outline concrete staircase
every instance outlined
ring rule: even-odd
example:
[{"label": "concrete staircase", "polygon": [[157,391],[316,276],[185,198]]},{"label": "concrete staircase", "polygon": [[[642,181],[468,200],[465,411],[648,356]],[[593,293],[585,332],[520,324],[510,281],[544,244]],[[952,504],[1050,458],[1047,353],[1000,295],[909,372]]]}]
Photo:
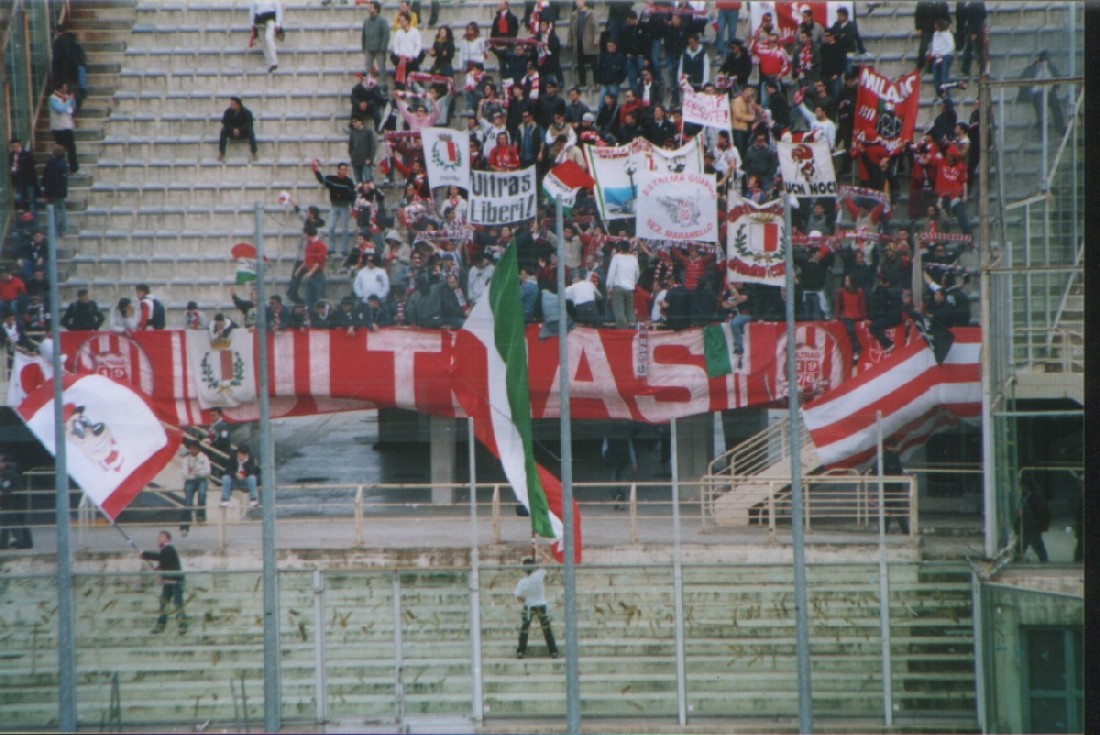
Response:
[{"label": "concrete staircase", "polygon": [[[472,711],[470,608],[467,571],[460,569],[351,569],[336,555],[314,560],[324,567],[323,593],[315,595],[312,571],[285,569],[279,573],[282,712],[288,723],[306,724],[318,718],[319,669],[324,671],[326,719],[344,723],[397,722],[425,718],[468,720]],[[262,598],[260,573],[189,571],[186,587],[191,630],[181,637],[170,620],[165,634],[151,636],[159,587],[151,574],[79,573],[75,585],[79,724],[92,727],[107,710],[111,678],[117,673],[125,726],[214,724],[223,727],[262,722]],[[796,715],[792,582],[790,565],[685,565],[683,576],[687,699],[691,718],[790,718]],[[677,711],[673,580],[670,566],[591,567],[579,567],[576,589],[583,716],[675,718]],[[917,727],[974,727],[974,680],[970,582],[966,569],[953,565],[892,564],[890,574],[893,702],[897,719]],[[882,705],[877,566],[814,564],[808,572],[815,716],[880,718]],[[481,621],[485,718],[502,724],[513,718],[562,718],[565,708],[564,662],[548,660],[536,625],[526,660],[514,659],[518,608],[511,595],[519,570],[486,566],[481,571]],[[50,727],[56,716],[56,602],[51,575],[0,576],[4,667],[0,668],[0,692],[8,727]],[[560,573],[553,570],[548,588],[555,632],[564,651]],[[188,568],[226,563],[213,558],[183,560]],[[318,669],[318,635],[323,635],[323,664]],[[130,557],[113,568],[137,567]]]},{"label": "concrete staircase", "polygon": [[[100,146],[111,111],[111,102],[116,90],[136,0],[87,0],[72,5],[66,17],[67,26],[77,35],[87,55],[88,94],[76,116],[76,138],[80,171],[69,178],[69,195],[66,201],[70,235],[59,245],[59,261],[63,282],[71,270],[65,266],[77,253],[75,233],[84,225],[81,213],[87,209],[100,154]],[[39,162],[39,175],[54,144],[49,128],[48,111],[44,110],[36,122],[34,151]]]},{"label": "concrete staircase", "polygon": [[[88,9],[90,23],[102,14],[103,31],[124,32],[132,19],[132,32],[120,60],[117,41],[96,61],[104,92],[117,73],[117,90],[107,104],[109,115],[101,132],[81,134],[99,138],[97,159],[88,151],[89,163],[96,163],[90,190],[72,198],[80,231],[64,296],[68,300],[77,286],[92,286],[101,305],[132,292],[133,284],[147,281],[174,312],[168,323],[179,323],[178,311],[192,298],[206,310],[230,308],[228,289],[235,275],[227,251],[235,241],[253,239],[253,203],[267,207],[265,243],[275,276],[285,282],[296,249],[297,222],[274,206],[279,191],[288,190],[302,204],[323,204],[325,198],[306,167],[314,156],[331,165],[345,156],[347,96],[362,61],[357,33],[365,11],[352,5],[320,6],[302,1],[287,3],[287,41],[280,46],[280,69],[268,76],[257,49],[247,50],[248,12],[229,0],[196,3],[139,1],[125,12],[126,0],[100,0],[102,11]],[[1015,75],[1038,49],[1065,47],[1066,10],[1060,4],[991,2],[993,74]],[[895,75],[911,69],[917,41],[911,36],[911,5],[888,3],[868,14],[858,11],[860,25],[873,54],[872,62],[884,73]],[[243,146],[231,145],[224,166],[216,161],[217,124],[231,94],[240,94],[257,118],[261,160],[251,163]],[[440,22],[456,27],[473,18],[487,28],[494,2],[444,4]],[[1011,145],[1036,148],[1029,135],[1031,111],[1009,105],[1004,124]],[[1007,174],[1023,186],[1036,175],[1029,158]],[[330,297],[348,288],[344,279],[330,279]]]},{"label": "concrete staircase", "polygon": [[[775,496],[782,504],[789,495],[789,484],[776,484],[791,476],[791,458],[792,444],[789,418],[784,418],[711,461],[703,481],[714,499],[708,511],[718,526],[747,526],[753,523],[765,523],[769,499]],[[803,475],[807,476],[820,467],[821,463],[809,432],[800,421],[800,464]]]}]

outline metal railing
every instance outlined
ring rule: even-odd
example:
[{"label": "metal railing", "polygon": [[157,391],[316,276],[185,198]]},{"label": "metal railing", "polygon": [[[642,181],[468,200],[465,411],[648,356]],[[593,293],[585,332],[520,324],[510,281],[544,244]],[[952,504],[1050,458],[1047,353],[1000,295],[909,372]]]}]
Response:
[{"label": "metal railing", "polygon": [[[470,485],[387,485],[367,483],[279,485],[276,503],[278,524],[287,530],[279,546],[308,548],[338,546],[353,548],[410,546],[409,529],[423,529],[415,537],[433,536],[436,541],[458,548],[489,544],[496,546],[530,540],[528,519],[516,514],[516,503],[506,483],[479,484],[474,511],[478,530],[472,527],[469,500],[461,499],[448,504],[434,504],[429,501],[391,499],[402,494],[427,497],[433,489],[465,493]],[[671,492],[668,483],[635,482],[627,483],[576,483],[575,488],[584,523],[600,528],[600,544],[662,542],[670,540]],[[240,529],[258,523],[259,509],[250,507],[241,492],[234,493],[228,507],[219,505],[220,487],[210,484],[203,522],[184,503],[178,491],[146,491],[146,495],[156,495],[160,506],[130,506],[118,524],[129,532],[178,527],[205,529],[197,544],[220,550],[255,545],[254,534],[240,535]],[[806,528],[842,534],[867,532],[877,514],[877,478],[848,473],[806,477]],[[686,540],[703,543],[730,542],[730,537],[715,536],[707,520],[719,495],[713,482],[680,482],[682,518],[700,518],[700,524],[680,522]],[[27,489],[19,503],[25,507],[0,512],[0,526],[50,530],[54,527],[49,503],[53,490]],[[76,549],[114,548],[96,533],[111,525],[76,488],[71,489]],[[791,521],[786,478],[768,478],[756,528],[767,528],[770,542],[775,544],[779,528]],[[914,477],[887,477],[887,508],[912,519],[913,536],[918,528],[919,510]],[[296,527],[322,530],[314,537],[292,530]],[[757,544],[762,536],[751,532],[743,541]],[[742,477],[725,480],[735,488]],[[623,493],[622,507],[614,494]]]},{"label": "metal railing", "polygon": [[[729,516],[742,517],[752,526],[767,527],[771,541],[775,541],[779,525],[791,523],[790,477],[765,477],[736,475],[712,479],[703,483],[702,513],[722,525]],[[830,528],[866,529],[878,522],[878,476],[873,474],[861,475],[852,470],[803,477],[805,530]],[[883,510],[888,514],[909,519],[909,537],[917,537],[919,530],[919,501],[916,478],[909,475],[883,476]]]},{"label": "metal railing", "polygon": [[[791,440],[789,419],[784,417],[713,459],[708,465],[707,476],[734,475],[754,475],[789,459]],[[808,430],[803,423],[801,429],[801,446],[805,447],[813,443]]]}]

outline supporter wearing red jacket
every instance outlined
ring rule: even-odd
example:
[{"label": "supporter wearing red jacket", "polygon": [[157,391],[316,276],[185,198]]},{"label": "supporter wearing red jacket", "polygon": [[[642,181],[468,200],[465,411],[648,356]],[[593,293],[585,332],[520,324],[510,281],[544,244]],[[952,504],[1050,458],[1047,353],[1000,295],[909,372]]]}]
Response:
[{"label": "supporter wearing red jacket", "polygon": [[967,166],[959,157],[957,148],[952,145],[947,148],[946,154],[937,154],[931,158],[931,163],[935,168],[935,179],[934,190],[941,209],[953,213],[957,218],[959,227],[965,234],[971,234],[971,229],[966,210],[967,188]]},{"label": "supporter wearing red jacket", "polygon": [[850,340],[853,354],[852,359],[853,364],[857,363],[861,349],[855,329],[855,323],[868,320],[866,302],[863,289],[855,285],[851,274],[844,274],[842,286],[836,293],[834,304],[836,316],[843,324]]}]

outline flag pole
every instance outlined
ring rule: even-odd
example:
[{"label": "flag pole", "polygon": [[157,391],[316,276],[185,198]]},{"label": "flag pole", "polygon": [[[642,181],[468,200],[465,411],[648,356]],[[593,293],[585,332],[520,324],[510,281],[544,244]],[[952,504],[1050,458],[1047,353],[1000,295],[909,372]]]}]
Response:
[{"label": "flag pole", "polygon": [[804,543],[803,496],[801,477],[801,425],[796,355],[795,304],[796,294],[795,287],[790,194],[784,194],[783,204],[784,212],[785,283],[786,291],[787,372],[790,445],[792,516],[792,542],[796,645],[796,662],[798,690],[799,731],[805,735],[813,730],[809,650],[809,640]]},{"label": "flag pole", "polygon": [[261,475],[263,483],[263,495],[261,499],[262,525],[263,646],[264,652],[264,729],[268,732],[278,732],[281,724],[281,696],[277,563],[275,549],[275,488],[274,449],[270,425],[269,386],[266,299],[262,205],[258,202],[254,204],[255,227],[257,310],[256,330],[258,386]]},{"label": "flag pole", "polygon": [[563,543],[564,549],[565,638],[566,698],[566,732],[570,735],[580,735],[580,703],[575,578],[575,550],[572,475],[572,449],[569,395],[568,323],[565,293],[564,220],[562,199],[559,194],[555,199],[556,215],[558,303],[559,311],[558,333],[559,341],[560,423]]},{"label": "flag pole", "polygon": [[53,377],[55,506],[58,612],[58,731],[75,732],[77,723],[75,645],[70,533],[71,525],[65,430],[63,412],[63,392],[59,308],[60,301],[57,265],[57,229],[54,203],[46,205],[48,244],[47,270],[51,313],[50,329],[53,351],[51,358]]}]

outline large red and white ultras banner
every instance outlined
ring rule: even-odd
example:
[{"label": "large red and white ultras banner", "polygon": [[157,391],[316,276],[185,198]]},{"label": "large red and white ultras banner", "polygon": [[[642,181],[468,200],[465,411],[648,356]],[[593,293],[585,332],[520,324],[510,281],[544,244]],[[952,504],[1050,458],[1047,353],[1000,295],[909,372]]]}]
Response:
[{"label": "large red and white ultras banner", "polygon": [[[745,326],[745,360],[739,371],[711,379],[707,376],[702,330],[654,331],[575,329],[569,333],[571,416],[581,419],[622,419],[653,423],[714,411],[773,404],[785,399],[785,324],[756,321]],[[269,391],[272,417],[307,415],[357,409],[394,407],[443,416],[463,416],[454,392],[464,355],[450,331],[397,328],[348,335],[342,330],[285,331],[269,336]],[[237,359],[209,359],[210,370],[194,370],[196,340],[209,341],[206,330],[139,332],[130,337],[108,333],[66,332],[61,335],[67,371],[103,374],[145,392],[161,419],[185,426],[203,424],[211,418],[200,406],[200,396],[212,389],[230,390],[236,380],[252,380],[240,371]],[[842,324],[835,322],[800,323],[796,356],[800,391],[808,399],[828,393],[852,377],[851,346]],[[560,415],[557,339],[538,340],[538,325],[530,325],[527,336],[529,371],[532,418],[550,418]],[[858,371],[890,359],[860,324],[856,331],[862,346]],[[225,415],[235,422],[259,419],[257,402],[225,406]],[[920,339],[901,327],[887,333],[902,344]],[[243,371],[256,374],[258,349],[252,349]],[[978,334],[978,329],[957,329],[955,335]],[[21,383],[22,367],[15,366],[12,378]]]}]

